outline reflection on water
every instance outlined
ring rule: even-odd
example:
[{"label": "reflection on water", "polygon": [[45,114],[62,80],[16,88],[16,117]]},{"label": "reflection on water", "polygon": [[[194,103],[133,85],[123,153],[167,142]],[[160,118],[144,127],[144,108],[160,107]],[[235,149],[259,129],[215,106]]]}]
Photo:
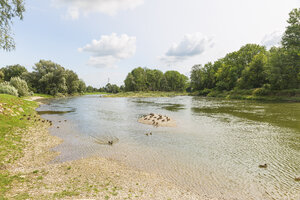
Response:
[{"label": "reflection on water", "polygon": [[[60,115],[46,113],[42,116],[52,120],[55,124],[51,129],[51,133],[64,139],[64,143],[54,149],[62,153],[54,162],[58,162],[96,155],[115,159],[128,164],[135,168],[157,173],[179,185],[195,192],[203,193],[210,197],[229,199],[299,199],[300,189],[300,183],[293,179],[300,174],[300,104],[294,103],[267,103],[247,101],[234,101],[210,99],[194,97],[152,98],[131,99],[127,98],[100,98],[96,96],[85,96],[65,99],[54,99],[48,104],[42,105],[38,110],[71,111]],[[152,112],[170,116],[176,120],[178,127],[154,127],[138,123],[137,119],[141,116]],[[119,141],[113,145],[99,145],[94,138],[99,138],[100,143],[105,143],[109,140],[116,139]],[[258,166],[265,163],[269,164],[266,169],[259,168]],[[152,136],[144,136],[147,132],[152,132]],[[56,125],[61,126],[58,130]]]}]

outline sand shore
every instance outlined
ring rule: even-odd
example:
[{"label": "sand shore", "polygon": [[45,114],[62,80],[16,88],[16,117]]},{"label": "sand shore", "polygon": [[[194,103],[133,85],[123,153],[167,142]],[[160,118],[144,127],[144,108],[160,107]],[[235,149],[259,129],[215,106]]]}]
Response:
[{"label": "sand shore", "polygon": [[203,199],[209,198],[185,190],[179,187],[157,175],[147,173],[130,168],[124,164],[116,161],[97,157],[91,157],[69,162],[51,164],[48,162],[54,159],[60,153],[51,151],[51,148],[63,142],[61,139],[50,135],[48,130],[49,124],[39,122],[36,126],[28,128],[25,132],[22,132],[25,145],[23,157],[7,168],[13,174],[18,174],[22,181],[17,181],[13,185],[12,189],[8,192],[7,197],[13,199],[20,196],[35,199],[144,199],[178,199],[182,200]]}]

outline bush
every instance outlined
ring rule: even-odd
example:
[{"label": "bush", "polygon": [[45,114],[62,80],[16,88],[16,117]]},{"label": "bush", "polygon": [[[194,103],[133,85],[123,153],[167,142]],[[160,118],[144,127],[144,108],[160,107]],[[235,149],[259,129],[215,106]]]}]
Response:
[{"label": "bush", "polygon": [[29,96],[30,93],[29,92],[28,87],[26,81],[25,81],[18,77],[12,77],[10,80],[10,84],[15,87],[18,91],[19,96]]},{"label": "bush", "polygon": [[0,83],[0,94],[7,94],[15,96],[18,96],[18,92],[16,88],[12,86],[7,82],[2,82],[4,83]]},{"label": "bush", "polygon": [[269,89],[265,89],[263,86],[262,88],[258,88],[254,90],[252,94],[255,96],[263,96],[270,95],[271,91]]}]

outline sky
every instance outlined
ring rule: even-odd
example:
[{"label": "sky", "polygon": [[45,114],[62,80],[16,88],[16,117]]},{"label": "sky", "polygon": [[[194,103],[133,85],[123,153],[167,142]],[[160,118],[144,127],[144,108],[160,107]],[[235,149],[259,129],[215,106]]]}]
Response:
[{"label": "sky", "polygon": [[206,63],[224,57],[227,53],[238,50],[242,46],[249,43],[254,43],[264,45],[268,48],[275,45],[279,45],[281,37],[287,25],[288,13],[294,8],[300,8],[300,0],[165,0],[25,0],[26,11],[23,20],[14,20],[12,27],[16,44],[16,50],[9,52],[0,50],[0,67],[16,64],[21,64],[31,71],[34,64],[41,60],[50,60],[76,72],[87,84],[98,88],[106,85],[108,81],[111,83],[121,85],[129,72],[139,66],[154,69],[159,69],[164,72],[168,70],[176,70],[188,76],[193,65]]}]

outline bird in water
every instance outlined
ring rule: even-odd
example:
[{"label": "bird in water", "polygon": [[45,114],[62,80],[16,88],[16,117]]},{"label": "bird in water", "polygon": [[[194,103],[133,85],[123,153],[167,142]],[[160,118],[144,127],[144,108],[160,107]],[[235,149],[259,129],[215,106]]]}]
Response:
[{"label": "bird in water", "polygon": [[113,141],[108,141],[109,146],[110,145],[113,145]]},{"label": "bird in water", "polygon": [[264,165],[259,165],[259,168],[267,168],[267,164],[262,164]]}]

